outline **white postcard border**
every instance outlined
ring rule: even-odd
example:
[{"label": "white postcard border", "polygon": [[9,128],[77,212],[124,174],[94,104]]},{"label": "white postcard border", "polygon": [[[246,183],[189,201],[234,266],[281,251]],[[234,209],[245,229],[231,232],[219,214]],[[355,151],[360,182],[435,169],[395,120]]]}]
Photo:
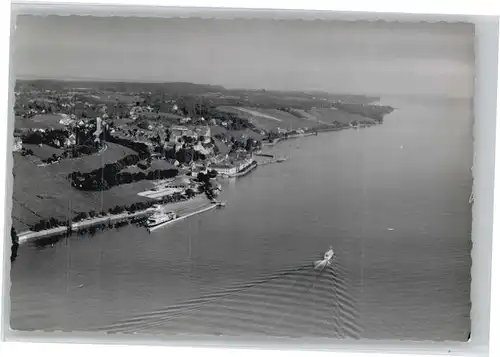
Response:
[{"label": "white postcard border", "polygon": [[[95,1],[25,0],[22,8],[27,9],[38,3],[38,11],[48,13],[75,12],[76,6],[88,5],[77,13],[103,13],[103,9],[120,16],[150,16],[160,13],[186,17],[205,13],[208,17],[270,16],[274,18],[291,17],[365,19],[376,18],[418,21],[418,16],[412,14],[426,15],[425,21],[450,21],[438,14],[456,14],[454,21],[468,20],[476,23],[476,59],[477,63],[475,109],[476,122],[474,132],[475,138],[473,232],[474,239],[472,277],[472,340],[467,344],[450,344],[371,343],[323,346],[326,350],[313,349],[309,346],[282,346],[281,350],[277,343],[259,346],[259,351],[253,350],[259,345],[246,341],[247,348],[236,348],[242,343],[236,343],[230,348],[216,348],[214,341],[208,341],[198,347],[189,347],[176,345],[164,346],[145,341],[109,340],[62,335],[43,339],[39,336],[15,336],[7,328],[9,307],[8,298],[10,287],[9,277],[8,238],[0,248],[0,261],[3,286],[0,330],[1,334],[0,354],[8,356],[13,354],[72,355],[103,355],[116,354],[130,356],[140,354],[152,356],[168,354],[172,355],[195,353],[221,356],[238,354],[242,356],[256,352],[270,356],[284,355],[305,356],[328,354],[332,356],[384,356],[389,353],[393,356],[429,356],[448,355],[459,356],[500,355],[500,305],[493,303],[490,310],[489,302],[500,302],[500,242],[500,187],[493,191],[494,183],[493,177],[500,177],[500,156],[499,145],[495,139],[500,130],[500,126],[495,126],[499,103],[497,78],[499,70],[499,43],[498,20],[500,9],[499,2],[482,0],[470,1],[372,1],[368,0],[334,1],[281,1],[277,0],[257,1],[174,1],[148,0],[140,1],[112,0],[100,1],[105,7],[97,7]],[[9,235],[12,183],[12,158],[10,151],[12,144],[12,117],[1,125],[2,135],[6,139],[0,151],[2,162],[0,169],[5,184],[0,187],[0,198],[4,203],[4,214],[0,219],[0,226],[4,227],[5,236]],[[3,59],[0,73],[3,111],[6,119],[9,112],[8,104],[12,103],[12,94],[9,90],[11,67],[9,63],[10,3],[5,1],[1,3]],[[317,10],[376,12],[380,14],[354,13],[337,14],[317,12]],[[310,10],[310,12],[263,12],[262,9]],[[161,6],[195,6],[191,9],[157,8]],[[254,11],[243,13],[234,8],[250,8]],[[116,9],[117,5],[130,5],[129,7]],[[485,19],[481,15],[497,16]],[[131,343],[132,347],[118,344]]]}]

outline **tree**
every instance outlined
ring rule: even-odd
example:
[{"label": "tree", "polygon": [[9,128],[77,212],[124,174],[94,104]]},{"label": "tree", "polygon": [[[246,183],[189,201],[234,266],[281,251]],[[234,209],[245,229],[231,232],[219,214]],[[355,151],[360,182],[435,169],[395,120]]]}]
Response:
[{"label": "tree", "polygon": [[217,171],[212,169],[213,170],[208,171],[207,174],[209,178],[213,178],[217,177],[218,173]]}]

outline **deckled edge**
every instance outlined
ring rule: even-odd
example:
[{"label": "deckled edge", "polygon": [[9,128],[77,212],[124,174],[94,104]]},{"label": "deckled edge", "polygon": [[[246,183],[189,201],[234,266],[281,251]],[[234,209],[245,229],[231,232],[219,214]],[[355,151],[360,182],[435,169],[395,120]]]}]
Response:
[{"label": "deckled edge", "polygon": [[[255,20],[313,22],[317,21],[324,22],[333,21],[405,24],[411,23],[454,24],[464,24],[471,25],[482,16],[468,15],[439,15],[388,13],[344,12],[321,10],[254,9],[226,8],[172,7],[159,6],[58,4],[59,5],[31,4],[12,4],[12,18],[10,52],[11,59],[14,49],[12,38],[16,31],[17,16],[53,16],[108,17],[182,19],[246,20]],[[30,341],[42,340],[46,341],[55,340],[62,343],[68,338],[73,342],[115,342],[119,343],[156,345],[161,344],[191,346],[195,344],[199,347],[219,347],[228,343],[229,336],[223,340],[207,337],[207,342],[200,341],[200,336],[187,334],[169,335],[166,342],[165,335],[157,333],[143,335],[139,332],[121,333],[78,331],[63,331],[59,329],[48,330],[18,331],[10,328],[10,290],[11,286],[10,275],[11,265],[8,259],[5,274],[7,281],[3,282],[8,288],[4,304],[9,308],[5,310],[4,319],[5,328],[9,330],[7,336],[9,340]],[[363,340],[354,347],[372,347],[381,343],[388,344],[396,344],[391,349],[397,349],[399,344],[420,346],[424,344],[434,345],[436,349],[448,353],[452,351],[446,346],[453,345],[459,349],[463,342],[454,341],[368,340]],[[10,61],[10,81],[9,102],[8,139],[8,148],[12,147],[14,135],[14,103],[15,71],[13,61]],[[318,339],[334,350],[350,347],[355,340],[330,340]],[[285,338],[293,350],[293,342],[310,343],[314,338]],[[13,197],[13,175],[8,175],[6,197]],[[253,347],[257,346],[262,347],[264,341],[260,337],[258,341],[237,343],[238,347],[249,344]],[[13,156],[8,154],[6,172],[13,173]],[[9,214],[4,231],[10,231],[13,219]],[[5,209],[12,213],[12,198],[6,201]],[[473,148],[476,148],[474,136],[476,126],[474,119],[473,130]],[[161,336],[163,341],[149,339],[155,336]],[[273,344],[283,342],[283,339],[275,338]],[[474,149],[472,172],[474,172],[475,152]],[[140,338],[140,340],[130,341],[131,336]],[[6,239],[6,244],[10,249],[10,241]],[[473,104],[473,115],[476,103],[474,99]],[[474,212],[472,208],[472,223],[474,219]],[[475,192],[473,182],[472,194]]]},{"label": "deckled edge", "polygon": [[119,6],[107,5],[82,5],[70,4],[62,5],[26,4],[13,4],[12,9],[14,15],[27,15],[48,16],[52,15],[67,16],[126,17],[172,18],[193,19],[244,20],[286,20],[309,21],[330,21],[334,20],[347,21],[365,21],[370,22],[415,23],[470,23],[475,21],[479,16],[467,15],[436,15],[392,13],[348,12],[343,12],[320,10],[254,9],[228,8],[169,7],[165,6],[146,6],[124,5]]}]

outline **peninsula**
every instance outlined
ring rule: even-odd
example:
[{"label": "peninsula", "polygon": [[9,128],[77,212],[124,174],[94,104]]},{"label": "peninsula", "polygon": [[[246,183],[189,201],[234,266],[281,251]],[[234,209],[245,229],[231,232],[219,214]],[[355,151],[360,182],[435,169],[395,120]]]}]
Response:
[{"label": "peninsula", "polygon": [[264,149],[282,140],[314,135],[323,131],[334,131],[382,124],[385,115],[393,111],[393,107],[374,104],[379,98],[351,95],[336,95],[320,92],[307,92],[229,89],[218,86],[182,83],[72,82],[68,81],[37,80],[17,82],[15,90],[14,185],[12,219],[13,233],[20,242],[43,237],[117,226],[131,222],[140,222],[157,204],[172,205],[186,211],[204,201],[209,205],[222,189],[217,178],[241,176],[263,164],[283,161],[287,158],[277,158]]}]

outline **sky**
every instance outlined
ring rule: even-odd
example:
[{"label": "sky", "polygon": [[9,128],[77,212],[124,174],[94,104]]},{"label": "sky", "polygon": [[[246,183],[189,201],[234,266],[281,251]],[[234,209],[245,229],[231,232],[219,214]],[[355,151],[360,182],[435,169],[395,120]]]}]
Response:
[{"label": "sky", "polygon": [[219,85],[231,88],[294,90],[320,90],[330,92],[375,95],[430,95],[466,98],[472,97],[474,82],[474,27],[469,24],[364,22],[237,19],[203,19],[66,16],[19,16],[13,39],[14,70],[17,78],[73,79],[172,82],[178,81]]}]

